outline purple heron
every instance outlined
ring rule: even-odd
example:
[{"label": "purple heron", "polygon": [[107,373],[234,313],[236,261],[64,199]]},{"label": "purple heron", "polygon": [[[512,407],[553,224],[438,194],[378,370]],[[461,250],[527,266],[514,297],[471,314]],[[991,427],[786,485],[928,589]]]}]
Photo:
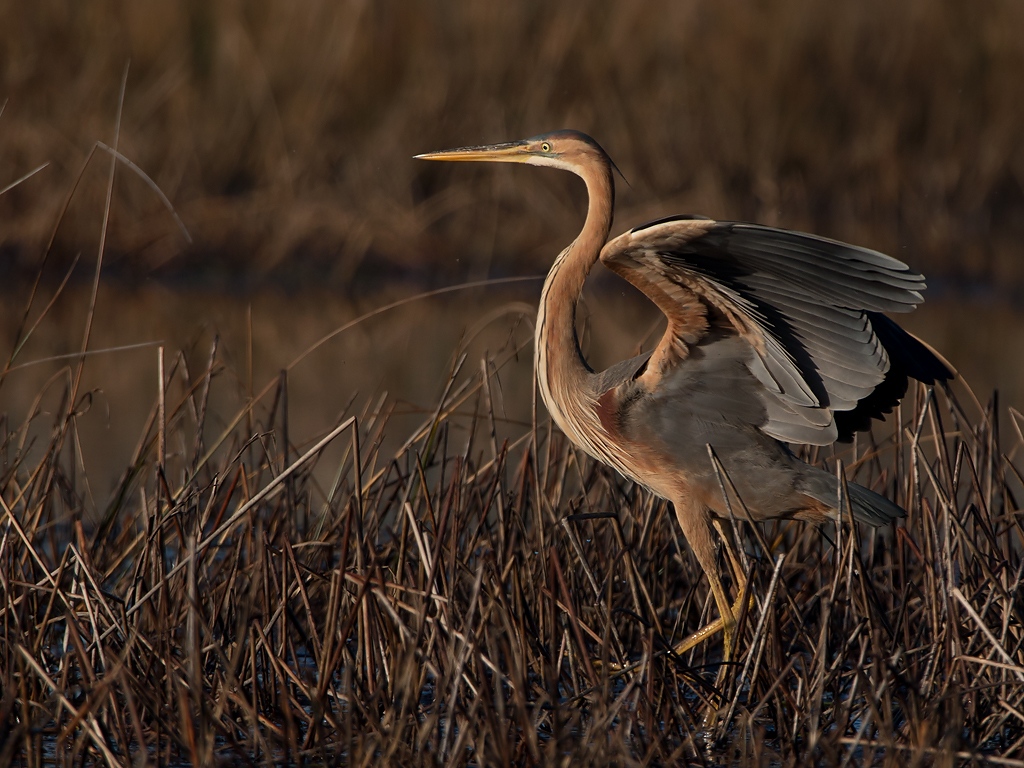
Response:
[{"label": "purple heron", "polygon": [[[840,492],[837,476],[797,459],[786,444],[830,445],[888,413],[906,391],[909,377],[931,385],[954,374],[936,354],[882,313],[908,312],[923,300],[924,277],[898,260],[875,251],[808,234],[682,214],[642,224],[609,241],[614,201],[613,161],[592,138],[565,129],[518,142],[459,148],[416,156],[424,160],[513,162],[564,169],[584,179],[590,201],[581,233],[554,261],[543,287],[536,325],[535,368],[540,394],[554,422],[580,449],[673,504],[679,525],[707,577],[720,618],[678,645],[680,651],[722,629],[725,659],[731,658],[736,613],[741,605],[745,577],[720,524],[738,500],[728,501],[714,456],[752,519],[791,518],[818,523],[837,518]],[[654,350],[597,372],[588,367],[576,334],[576,309],[586,278],[597,260],[644,293],[667,316],[667,328]],[[849,505],[856,519],[876,526],[905,515],[898,505],[863,486],[848,483]],[[730,604],[717,569],[712,524],[717,530],[737,578],[737,600]]]}]

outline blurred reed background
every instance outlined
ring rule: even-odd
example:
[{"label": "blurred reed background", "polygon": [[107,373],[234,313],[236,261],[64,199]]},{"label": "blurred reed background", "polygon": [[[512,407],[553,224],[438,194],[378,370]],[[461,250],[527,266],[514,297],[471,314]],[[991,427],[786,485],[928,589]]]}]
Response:
[{"label": "blurred reed background", "polygon": [[[1016,0],[824,3],[807,0],[617,3],[326,2],[41,2],[0,5],[0,189],[46,162],[47,167],[0,195],[0,263],[4,355],[11,351],[33,279],[41,272],[42,288],[27,316],[36,318],[70,270],[68,286],[14,361],[18,365],[78,350],[98,248],[110,162],[102,151],[85,163],[96,141],[113,144],[121,76],[130,62],[117,148],[160,186],[193,239],[189,244],[153,190],[122,165],[114,184],[92,348],[157,340],[204,361],[215,333],[236,366],[240,399],[289,363],[306,345],[362,312],[423,290],[490,278],[541,274],[582,223],[583,191],[571,176],[505,168],[421,165],[411,155],[436,148],[519,138],[564,126],[585,130],[603,143],[630,182],[620,185],[616,230],[668,213],[691,212],[807,230],[889,252],[929,275],[927,305],[902,321],[954,362],[983,399],[998,386],[1006,403],[1024,403],[1024,42],[1024,5]],[[537,282],[454,294],[375,318],[326,346],[294,375],[303,407],[296,417],[309,431],[331,419],[354,397],[372,398],[382,388],[411,410],[436,401],[458,338],[506,300],[536,302]],[[98,391],[90,460],[116,473],[129,455],[156,388],[155,352],[138,350],[98,356],[87,366],[86,385]],[[656,318],[613,279],[594,277],[593,353],[605,362],[642,342]],[[13,372],[0,393],[0,407],[18,424],[40,392],[46,411],[47,384],[67,361],[54,361]],[[504,377],[510,421],[529,414],[529,354],[522,366]],[[476,343],[491,348],[530,332],[503,319]]]}]

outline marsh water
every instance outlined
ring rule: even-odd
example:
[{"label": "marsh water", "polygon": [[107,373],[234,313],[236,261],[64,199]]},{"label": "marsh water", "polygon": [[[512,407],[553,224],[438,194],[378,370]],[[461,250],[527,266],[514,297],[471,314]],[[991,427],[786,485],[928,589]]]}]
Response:
[{"label": "marsh water", "polygon": [[[515,283],[449,290],[432,296],[409,284],[354,298],[323,290],[286,291],[269,289],[246,295],[162,285],[101,284],[82,382],[75,449],[78,468],[87,480],[90,507],[101,510],[145,433],[158,397],[158,353],[163,348],[168,414],[185,395],[185,379],[198,380],[206,369],[216,339],[216,370],[211,387],[205,434],[212,440],[254,395],[267,391],[259,408],[268,408],[276,386],[287,369],[289,437],[297,447],[307,446],[344,416],[390,409],[382,450],[393,450],[433,411],[459,358],[462,378],[487,368],[491,376],[490,398],[497,422],[498,439],[519,435],[529,426],[532,410],[532,323],[541,277]],[[917,311],[898,319],[909,330],[925,339],[955,365],[984,405],[998,387],[1002,406],[1024,407],[1024,311],[986,296],[962,297],[939,289]],[[70,286],[38,324],[0,388],[0,408],[15,444],[8,444],[8,461],[20,448],[29,452],[46,443],[77,359],[67,357],[80,349],[90,291],[88,285]],[[588,290],[579,312],[582,343],[592,365],[598,369],[656,343],[661,328],[657,311],[641,297],[609,280],[599,279]],[[3,333],[8,349],[24,310],[23,293],[3,300]],[[43,292],[29,315],[35,321],[52,292]],[[34,413],[27,430],[17,430]],[[168,453],[188,447],[168,445]]]}]

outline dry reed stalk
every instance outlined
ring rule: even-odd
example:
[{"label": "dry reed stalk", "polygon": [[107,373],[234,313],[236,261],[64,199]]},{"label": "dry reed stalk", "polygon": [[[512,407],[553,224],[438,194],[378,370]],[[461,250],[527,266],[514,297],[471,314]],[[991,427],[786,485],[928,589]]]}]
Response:
[{"label": "dry reed stalk", "polygon": [[[768,524],[755,534],[737,511],[735,532],[749,557],[754,610],[740,628],[745,657],[714,691],[719,649],[713,644],[676,659],[667,649],[702,620],[708,598],[697,567],[664,509],[542,428],[510,447],[494,443],[495,404],[489,362],[473,370],[456,362],[432,416],[396,456],[376,455],[382,409],[342,421],[305,451],[265,425],[257,442],[239,425],[206,448],[202,417],[219,362],[215,350],[195,378],[183,366],[166,379],[166,456],[160,464],[159,419],[150,420],[140,441],[138,493],[121,497],[113,517],[93,532],[75,522],[76,496],[56,443],[35,467],[14,461],[3,478],[0,552],[3,755],[22,765],[43,761],[217,763],[244,759],[258,764],[310,760],[466,764],[548,761],[564,754],[583,764],[695,761],[863,764],[935,763],[945,754],[977,764],[1014,765],[1024,736],[1024,649],[1019,471],[998,444],[995,412],[969,413],[951,393],[917,393],[903,404],[904,428],[857,444],[856,478],[892,494],[906,482],[908,518],[898,532],[869,533],[843,524],[824,535],[797,524]],[[330,489],[318,488],[311,471],[326,444],[346,430],[352,442]],[[245,405],[257,425],[279,420],[272,406]],[[705,732],[702,711],[724,703],[715,732]],[[47,471],[55,478],[48,492],[24,492]],[[465,408],[479,416],[462,425],[456,416]]]}]

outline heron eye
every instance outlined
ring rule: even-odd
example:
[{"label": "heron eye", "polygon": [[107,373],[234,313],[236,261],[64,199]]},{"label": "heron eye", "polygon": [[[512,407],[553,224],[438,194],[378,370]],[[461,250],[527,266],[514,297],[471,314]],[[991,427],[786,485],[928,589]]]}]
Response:
[{"label": "heron eye", "polygon": [[544,142],[541,146],[542,151],[546,153],[551,151],[551,146],[548,142]]}]

